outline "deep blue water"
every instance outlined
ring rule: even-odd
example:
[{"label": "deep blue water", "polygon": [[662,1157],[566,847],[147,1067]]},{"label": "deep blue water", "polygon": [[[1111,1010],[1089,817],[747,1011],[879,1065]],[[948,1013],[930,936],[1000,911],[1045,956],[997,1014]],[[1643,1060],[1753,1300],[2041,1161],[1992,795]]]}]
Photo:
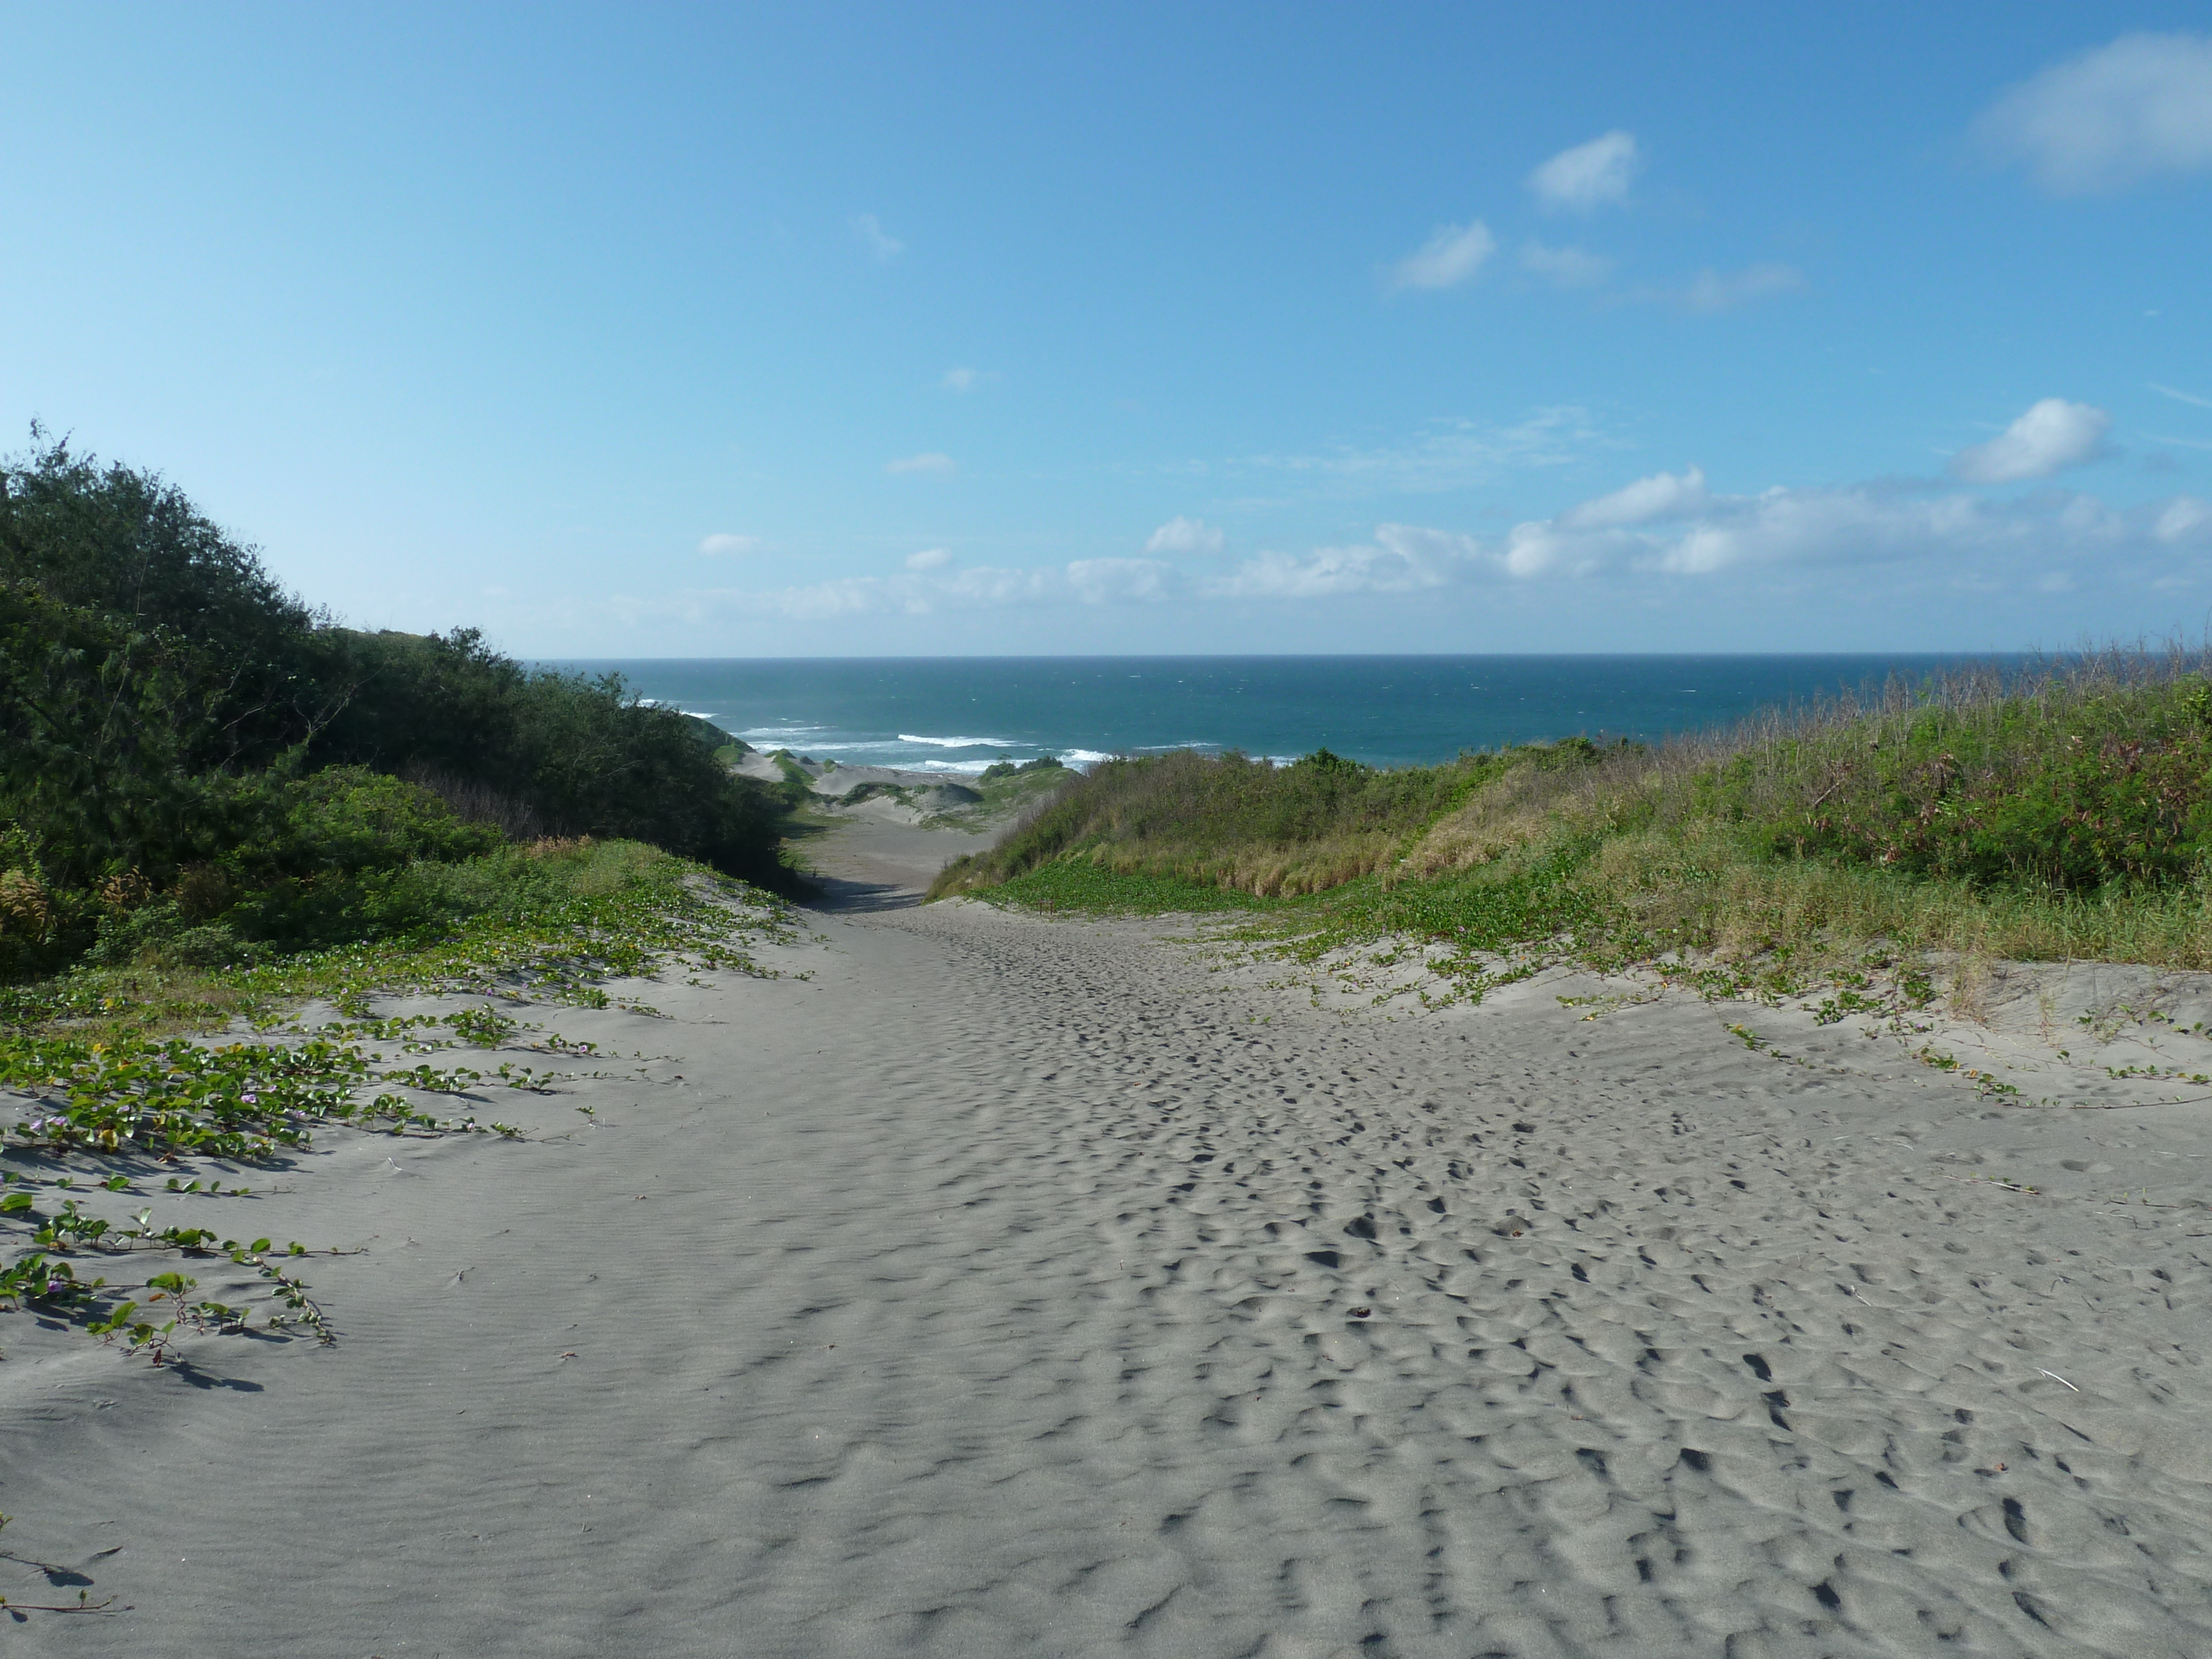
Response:
[{"label": "deep blue water", "polygon": [[1050,752],[1073,763],[1187,746],[1288,758],[1321,746],[1378,766],[1435,763],[1467,750],[1577,735],[1646,738],[1730,723],[1765,706],[1796,702],[1901,674],[1915,679],[1969,658],[1920,655],[1733,655],[699,659],[572,662],[560,667],[622,673],[639,694],[702,714],[754,744],[851,763],[973,772],[1003,757],[1018,761]]}]

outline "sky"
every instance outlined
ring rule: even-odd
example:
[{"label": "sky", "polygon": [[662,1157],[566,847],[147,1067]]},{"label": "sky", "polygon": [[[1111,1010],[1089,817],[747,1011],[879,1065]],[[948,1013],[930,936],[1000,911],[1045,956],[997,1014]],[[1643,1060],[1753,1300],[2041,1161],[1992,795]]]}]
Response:
[{"label": "sky", "polygon": [[2107,4],[1591,6],[11,7],[0,10],[0,445],[21,453],[35,420],[81,451],[163,472],[305,596],[356,627],[471,626],[529,657],[1278,652],[2005,650],[2204,633],[2212,622],[2212,23],[2204,6]]}]

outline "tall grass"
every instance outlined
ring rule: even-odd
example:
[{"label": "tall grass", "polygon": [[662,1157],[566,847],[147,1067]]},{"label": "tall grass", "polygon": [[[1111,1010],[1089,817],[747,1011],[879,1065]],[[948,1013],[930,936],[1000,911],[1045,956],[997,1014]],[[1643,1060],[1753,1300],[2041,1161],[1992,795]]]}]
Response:
[{"label": "tall grass", "polygon": [[1285,768],[1188,754],[1114,763],[1075,786],[996,853],[947,871],[936,889],[1097,907],[1110,902],[1113,878],[1153,884],[1143,908],[1158,908],[1163,879],[1281,902],[1297,898],[1316,928],[1414,933],[1483,951],[1543,941],[1617,962],[1684,952],[1837,964],[1898,949],[2033,959],[2089,958],[2212,969],[2212,688],[2203,651],[2118,651],[1887,684],[1647,747],[1572,744],[1464,757],[1443,766],[1376,773],[1324,757]]},{"label": "tall grass", "polygon": [[1380,771],[1321,750],[1284,767],[1236,753],[1214,757],[1187,750],[1141,760],[1117,759],[1103,763],[1026,820],[989,854],[957,861],[938,878],[932,897],[994,886],[1048,863],[1079,856],[1118,874],[1166,878],[1267,898],[1321,893],[1393,865],[1402,857],[1407,839],[1461,806],[1486,785],[1510,774],[1582,768],[1601,752],[1578,739],[1565,744],[1467,755],[1443,766]]}]

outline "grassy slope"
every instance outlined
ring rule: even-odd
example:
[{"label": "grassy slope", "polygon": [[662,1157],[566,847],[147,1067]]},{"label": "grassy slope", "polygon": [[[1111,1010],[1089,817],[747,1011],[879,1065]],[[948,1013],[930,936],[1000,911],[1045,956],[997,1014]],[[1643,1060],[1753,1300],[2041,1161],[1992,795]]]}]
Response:
[{"label": "grassy slope", "polygon": [[1321,892],[1396,863],[1408,839],[1506,774],[1583,765],[1598,754],[1587,743],[1466,757],[1443,767],[1376,773],[1322,751],[1292,766],[1184,751],[1149,759],[1108,761],[1073,784],[988,854],[957,862],[935,884],[933,897],[990,886],[1051,864],[1081,858],[1117,875],[1159,878],[1268,898]]},{"label": "grassy slope", "polygon": [[201,965],[154,950],[122,966],[83,965],[54,976],[0,988],[0,1052],[10,1044],[62,1037],[117,1042],[245,1019],[258,1026],[278,1022],[304,1000],[327,1001],[359,1018],[371,993],[490,994],[605,1006],[598,981],[645,973],[674,955],[712,966],[754,970],[741,943],[748,932],[783,930],[787,915],[781,901],[641,842],[586,839],[507,846],[460,863],[416,866],[441,884],[442,901],[431,921],[385,936],[229,965]]},{"label": "grassy slope", "polygon": [[951,778],[947,781],[976,790],[983,799],[976,805],[941,812],[927,821],[930,824],[977,831],[1037,806],[1050,799],[1078,775],[1062,768],[1008,771],[995,776]]},{"label": "grassy slope", "polygon": [[1316,940],[1405,933],[1446,941],[1471,954],[1543,946],[1613,963],[1686,955],[1794,976],[1850,977],[1899,953],[1938,950],[2033,959],[2094,958],[2212,968],[2212,890],[2203,872],[2212,848],[2212,691],[2192,659],[2134,655],[2067,667],[2031,682],[1965,678],[1766,720],[1726,736],[1644,750],[1536,747],[1386,774],[1308,762],[1287,768],[1187,754],[1103,766],[994,852],[948,870],[936,893],[974,892],[1054,909],[1249,908]]}]

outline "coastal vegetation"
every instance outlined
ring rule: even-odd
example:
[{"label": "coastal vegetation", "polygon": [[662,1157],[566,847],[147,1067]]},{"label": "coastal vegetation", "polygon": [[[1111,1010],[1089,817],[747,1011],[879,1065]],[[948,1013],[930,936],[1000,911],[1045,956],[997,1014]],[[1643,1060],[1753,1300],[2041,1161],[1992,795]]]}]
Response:
[{"label": "coastal vegetation", "polygon": [[[794,759],[787,750],[776,750],[768,757],[785,774],[784,789],[794,807],[788,830],[796,839],[824,833],[842,821],[842,815],[873,801],[886,801],[912,815],[910,821],[923,827],[982,833],[1018,816],[1055,793],[1075,774],[1049,755],[1025,763],[1000,762],[975,775],[939,775],[921,781],[909,774],[849,782],[849,770],[830,761],[812,772],[804,757]],[[794,857],[805,859],[802,838],[793,848]]]},{"label": "coastal vegetation", "polygon": [[34,449],[0,465],[0,980],[22,980],[83,965],[244,966],[352,942],[439,936],[472,915],[514,913],[544,890],[520,848],[547,837],[633,839],[760,885],[787,886],[793,878],[779,853],[784,801],[716,757],[726,739],[703,721],[640,702],[618,681],[531,668],[493,651],[475,630],[421,635],[345,629],[283,590],[258,559],[157,476],[81,456],[34,432]]},{"label": "coastal vegetation", "polygon": [[963,784],[977,799],[939,808],[926,822],[976,833],[1032,810],[1055,795],[1076,774],[1054,757],[1048,755],[1024,763],[999,762]]},{"label": "coastal vegetation", "polygon": [[[160,951],[0,989],[0,1087],[26,1097],[26,1113],[9,1127],[0,1179],[0,1306],[31,1307],[164,1364],[181,1336],[244,1331],[331,1341],[335,1334],[294,1263],[330,1250],[228,1238],[187,1223],[155,1227],[146,1212],[121,1224],[84,1210],[92,1194],[246,1194],[240,1172],[304,1149],[323,1127],[339,1124],[405,1138],[519,1135],[488,1106],[495,1091],[547,1092],[571,1063],[599,1064],[595,1044],[572,1041],[526,1017],[530,1006],[611,1006],[608,980],[648,975],[674,964],[773,976],[750,953],[757,943],[794,937],[788,908],[771,896],[636,842],[545,838],[479,854],[430,878],[477,890],[446,925],[226,967],[197,968]],[[377,1018],[368,999],[390,993],[481,999],[441,1012]],[[213,1265],[246,1303],[201,1296],[188,1266]],[[98,1268],[170,1262],[143,1285],[112,1283]],[[434,1062],[454,1049],[529,1054],[531,1061]],[[243,1022],[252,1036],[210,1042],[177,1034]],[[297,1024],[296,1011],[310,1001],[333,1006],[337,1018]]]},{"label": "coastal vegetation", "polygon": [[1055,909],[1239,909],[1308,945],[1395,933],[1440,942],[1469,975],[1486,958],[1547,957],[1721,974],[1727,983],[1852,981],[1938,951],[1964,960],[2088,958],[2212,968],[2212,686],[2197,653],[2124,651],[1885,688],[1652,746],[1570,741],[1464,756],[1442,766],[1376,771],[1322,751],[1290,765],[1189,752],[1108,763],[1075,784],[992,852],[946,870],[933,894],[972,893]]},{"label": "coastal vegetation", "polygon": [[[640,702],[619,682],[529,668],[491,650],[473,630],[425,636],[347,629],[283,591],[258,559],[156,476],[83,458],[35,433],[33,452],[0,464],[0,1086],[26,1102],[0,1150],[0,1306],[31,1306],[164,1364],[181,1334],[246,1329],[330,1340],[329,1323],[291,1263],[315,1250],[89,1212],[89,1194],[213,1193],[336,1122],[405,1136],[516,1133],[484,1109],[490,1089],[543,1090],[557,1074],[530,1063],[433,1064],[441,1050],[499,1048],[589,1061],[593,1053],[517,1016],[526,1004],[610,1005],[605,982],[679,963],[759,974],[753,942],[790,936],[788,908],[772,893],[797,881],[780,849],[788,805],[779,790],[733,775],[728,739],[702,720]],[[392,991],[486,1000],[446,1014],[377,1020],[368,999]],[[143,1285],[111,1283],[96,1267],[160,1267]],[[201,1291],[195,1261],[222,1274],[221,1297]],[[313,1002],[337,1012],[313,1027],[291,1023]],[[251,1038],[188,1037],[244,1023]]]}]

